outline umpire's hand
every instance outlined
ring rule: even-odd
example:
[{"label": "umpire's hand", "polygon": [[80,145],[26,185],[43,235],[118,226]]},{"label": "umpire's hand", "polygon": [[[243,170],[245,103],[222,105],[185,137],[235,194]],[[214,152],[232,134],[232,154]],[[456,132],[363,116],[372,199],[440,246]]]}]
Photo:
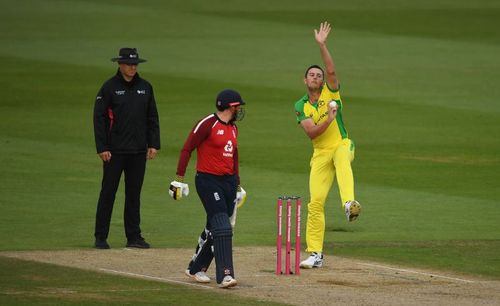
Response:
[{"label": "umpire's hand", "polygon": [[148,148],[147,155],[147,159],[150,160],[154,159],[155,158],[157,154],[157,150],[154,148]]},{"label": "umpire's hand", "polygon": [[98,153],[99,157],[105,162],[111,161],[110,160],[112,156],[111,152],[109,151],[103,151],[105,152]]}]

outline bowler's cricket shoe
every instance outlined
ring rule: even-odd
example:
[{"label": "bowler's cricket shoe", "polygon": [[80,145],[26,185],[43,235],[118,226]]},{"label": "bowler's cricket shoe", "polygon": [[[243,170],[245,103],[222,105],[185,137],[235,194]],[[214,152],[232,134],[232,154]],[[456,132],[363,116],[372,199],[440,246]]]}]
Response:
[{"label": "bowler's cricket shoe", "polygon": [[221,288],[229,288],[233,287],[237,285],[237,280],[235,279],[230,275],[226,275],[223,279],[223,280],[218,286]]},{"label": "bowler's cricket shoe", "polygon": [[190,270],[186,268],[185,273],[186,275],[197,282],[202,283],[209,283],[211,280],[206,274],[205,272],[201,271],[198,272],[193,275],[194,274],[190,274]]},{"label": "bowler's cricket shoe", "polygon": [[308,258],[300,263],[300,268],[309,269],[314,268],[318,268],[322,267],[323,263],[323,256],[321,253],[313,252]]},{"label": "bowler's cricket shoe", "polygon": [[361,211],[361,207],[360,203],[355,200],[351,200],[353,201],[347,201],[344,206],[346,216],[348,221],[351,222],[357,219]]}]

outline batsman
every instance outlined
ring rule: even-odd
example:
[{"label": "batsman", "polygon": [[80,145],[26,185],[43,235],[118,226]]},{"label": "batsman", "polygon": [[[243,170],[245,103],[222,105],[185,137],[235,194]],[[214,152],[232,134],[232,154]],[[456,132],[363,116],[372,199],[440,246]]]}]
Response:
[{"label": "batsman", "polygon": [[307,136],[311,139],[314,151],[310,163],[311,170],[309,180],[310,198],[306,229],[307,252],[311,253],[309,257],[300,264],[300,268],[320,268],[323,264],[323,248],[325,228],[325,216],[324,209],[327,196],[336,176],[342,205],[349,222],[356,220],[361,210],[361,205],[355,200],[353,175],[351,164],[354,158],[355,148],[354,143],[349,137],[342,117],[344,105],[339,92],[340,87],[333,59],[326,45],[327,40],[331,27],[329,23],[325,22],[320,24],[319,30],[314,29],[315,39],[319,46],[321,56],[325,67],[325,71],[318,65],[312,65],[305,70],[304,83],[308,92],[295,103],[295,110],[298,122]]},{"label": "batsman", "polygon": [[242,205],[246,197],[246,193],[240,185],[238,147],[237,137],[238,129],[235,122],[242,119],[244,115],[244,102],[237,90],[227,89],[220,92],[216,98],[216,112],[208,115],[198,121],[190,133],[181,151],[176,172],[177,178],[170,184],[169,193],[176,201],[189,194],[189,187],[184,181],[184,176],[192,153],[196,148],[197,158],[195,184],[196,190],[206,212],[206,225],[199,238],[195,253],[190,261],[185,273],[196,282],[206,283],[211,281],[206,272],[212,261],[215,258],[217,284],[222,288],[229,288],[237,285],[233,264],[232,239],[237,207]]}]

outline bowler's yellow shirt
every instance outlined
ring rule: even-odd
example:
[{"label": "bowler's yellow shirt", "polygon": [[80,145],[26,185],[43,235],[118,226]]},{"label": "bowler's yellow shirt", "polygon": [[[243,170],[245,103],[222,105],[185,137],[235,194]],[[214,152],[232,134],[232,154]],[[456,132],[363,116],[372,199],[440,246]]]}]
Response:
[{"label": "bowler's yellow shirt", "polygon": [[295,110],[298,123],[306,119],[311,118],[317,126],[328,118],[328,103],[333,100],[337,103],[338,107],[336,117],[335,119],[323,133],[312,140],[313,148],[316,149],[331,149],[343,139],[349,137],[343,123],[342,116],[343,105],[340,96],[339,90],[331,90],[325,82],[324,82],[320,96],[317,102],[313,104],[310,102],[308,94],[305,95],[295,103]]}]

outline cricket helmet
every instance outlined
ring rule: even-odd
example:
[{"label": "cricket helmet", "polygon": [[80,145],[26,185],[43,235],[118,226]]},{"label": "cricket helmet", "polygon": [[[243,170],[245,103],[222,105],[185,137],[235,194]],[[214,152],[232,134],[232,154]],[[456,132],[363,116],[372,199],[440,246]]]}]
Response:
[{"label": "cricket helmet", "polygon": [[240,95],[237,91],[230,89],[225,89],[218,94],[216,100],[216,108],[220,111],[222,111],[232,106],[244,105],[245,103],[242,99]]}]

